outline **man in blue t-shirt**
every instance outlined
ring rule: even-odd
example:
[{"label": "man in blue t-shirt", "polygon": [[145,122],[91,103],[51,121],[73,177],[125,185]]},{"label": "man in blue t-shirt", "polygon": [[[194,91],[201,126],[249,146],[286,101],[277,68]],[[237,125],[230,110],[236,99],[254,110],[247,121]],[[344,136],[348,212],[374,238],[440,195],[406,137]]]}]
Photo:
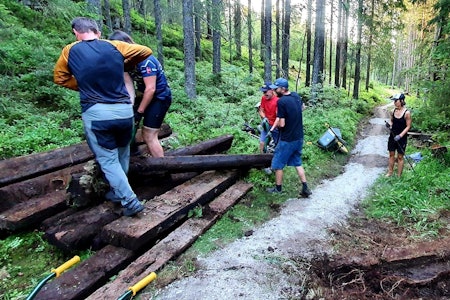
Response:
[{"label": "man in blue t-shirt", "polygon": [[272,161],[271,167],[275,172],[276,186],[267,190],[270,193],[282,193],[283,170],[285,166],[291,166],[295,167],[300,180],[302,184],[302,189],[300,193],[301,197],[309,197],[312,193],[308,187],[301,157],[303,142],[303,127],[302,112],[305,108],[300,96],[296,93],[288,91],[288,81],[283,78],[278,78],[270,88],[274,89],[279,98],[277,105],[277,117],[273,128],[277,126],[280,132],[280,139],[276,147]]}]

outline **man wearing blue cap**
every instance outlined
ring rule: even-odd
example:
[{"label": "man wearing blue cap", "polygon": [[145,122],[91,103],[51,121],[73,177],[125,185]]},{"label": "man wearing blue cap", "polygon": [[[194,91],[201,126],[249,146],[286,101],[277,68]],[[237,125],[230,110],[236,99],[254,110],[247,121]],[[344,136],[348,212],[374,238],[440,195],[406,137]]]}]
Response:
[{"label": "man wearing blue cap", "polygon": [[283,78],[278,78],[270,88],[274,90],[279,97],[277,105],[277,118],[275,122],[279,129],[280,133],[280,139],[276,147],[272,161],[271,167],[275,172],[276,186],[267,190],[270,193],[282,193],[283,170],[285,166],[291,166],[295,167],[300,180],[302,184],[302,189],[299,194],[303,197],[309,197],[312,193],[307,185],[306,177],[301,158],[303,143],[303,127],[302,112],[305,107],[300,96],[296,93],[288,91],[288,81]]},{"label": "man wearing blue cap", "polygon": [[[276,118],[277,106],[278,98],[270,87],[271,83],[266,83],[259,89],[263,94],[260,103],[258,112],[262,120],[262,124],[265,124],[262,129],[260,136],[260,152],[262,153],[266,152],[264,150],[268,133],[269,131],[274,125]],[[278,130],[275,128],[272,132],[272,138],[276,143],[278,140]]]}]

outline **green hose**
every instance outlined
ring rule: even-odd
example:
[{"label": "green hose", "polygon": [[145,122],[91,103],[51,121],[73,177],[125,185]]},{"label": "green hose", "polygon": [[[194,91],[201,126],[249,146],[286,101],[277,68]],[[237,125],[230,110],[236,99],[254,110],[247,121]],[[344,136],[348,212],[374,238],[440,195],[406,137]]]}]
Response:
[{"label": "green hose", "polygon": [[52,278],[56,276],[56,273],[51,273],[39,283],[29,295],[26,299],[26,300],[30,300],[33,299],[42,287],[44,284]]}]

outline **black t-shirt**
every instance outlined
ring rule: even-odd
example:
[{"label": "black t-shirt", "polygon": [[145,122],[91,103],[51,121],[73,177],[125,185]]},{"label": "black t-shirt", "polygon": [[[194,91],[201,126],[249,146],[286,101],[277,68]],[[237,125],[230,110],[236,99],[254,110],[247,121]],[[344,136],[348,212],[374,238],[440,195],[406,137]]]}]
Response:
[{"label": "black t-shirt", "polygon": [[296,92],[292,92],[288,95],[283,95],[279,100],[277,106],[277,117],[285,119],[285,126],[281,130],[281,135],[280,140],[288,142],[295,141],[299,140],[303,138],[302,106],[302,101],[300,96]]}]

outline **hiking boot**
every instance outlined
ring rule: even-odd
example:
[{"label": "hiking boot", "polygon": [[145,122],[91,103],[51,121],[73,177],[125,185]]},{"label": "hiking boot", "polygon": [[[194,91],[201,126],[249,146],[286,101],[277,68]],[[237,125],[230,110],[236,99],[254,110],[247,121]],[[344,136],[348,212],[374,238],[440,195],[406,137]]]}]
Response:
[{"label": "hiking boot", "polygon": [[144,209],[144,207],[137,198],[135,198],[126,205],[123,210],[123,215],[126,216],[130,217],[135,215],[140,212]]},{"label": "hiking boot", "polygon": [[276,189],[278,188],[274,187],[273,187],[271,188],[266,189],[267,192],[273,194],[280,194],[283,192]]},{"label": "hiking boot", "polygon": [[300,193],[301,196],[307,198],[312,194],[311,190],[308,188],[304,189],[302,189],[302,191]]}]

